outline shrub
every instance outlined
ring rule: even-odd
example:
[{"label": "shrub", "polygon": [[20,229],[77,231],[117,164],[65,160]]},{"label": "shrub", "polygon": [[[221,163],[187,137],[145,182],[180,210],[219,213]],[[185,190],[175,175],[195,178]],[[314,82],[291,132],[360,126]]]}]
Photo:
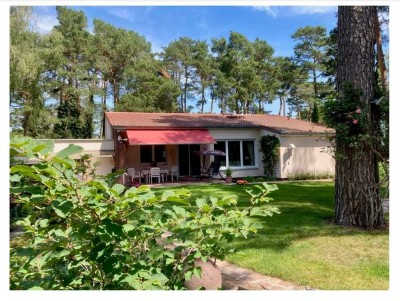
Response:
[{"label": "shrub", "polygon": [[261,151],[263,155],[262,158],[263,165],[264,169],[264,175],[271,177],[275,176],[275,170],[279,157],[280,142],[279,138],[274,135],[266,135],[261,137],[260,142],[260,146],[259,151]]},{"label": "shrub", "polygon": [[251,176],[246,176],[245,179],[248,183],[254,182],[254,178]]},{"label": "shrub", "polygon": [[319,171],[313,170],[315,171],[297,171],[289,173],[287,175],[288,180],[292,181],[297,180],[311,180],[328,179],[332,179],[334,178],[334,174],[332,172],[328,171]]},{"label": "shrub", "polygon": [[193,205],[189,201],[190,193],[187,189],[169,190],[157,197],[148,186],[133,187],[126,190],[123,185],[112,183],[117,175],[111,175],[104,179],[95,177],[87,182],[78,179],[76,162],[67,157],[80,151],[80,147],[72,144],[49,159],[54,142],[37,142],[25,137],[11,140],[10,155],[38,159],[39,163],[30,166],[18,164],[13,165],[10,170],[10,191],[16,201],[30,208],[30,213],[17,223],[25,228],[28,245],[12,249],[10,256],[10,289],[55,289],[59,290],[74,289],[182,289],[184,280],[201,274],[201,268],[193,266],[196,259],[206,261],[212,258],[223,258],[226,253],[233,251],[226,242],[232,241],[235,237],[246,237],[262,226],[256,218],[272,215],[278,209],[265,205],[270,199],[268,194],[278,188],[274,185],[255,185],[256,191],[248,191],[251,197],[248,208],[238,208],[236,196],[228,195],[220,199],[211,196],[197,199]]}]

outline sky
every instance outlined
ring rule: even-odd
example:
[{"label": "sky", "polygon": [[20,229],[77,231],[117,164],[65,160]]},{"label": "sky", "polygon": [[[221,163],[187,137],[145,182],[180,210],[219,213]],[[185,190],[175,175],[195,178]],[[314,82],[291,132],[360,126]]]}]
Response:
[{"label": "sky", "polygon": [[[238,32],[244,35],[252,42],[257,38],[268,42],[275,50],[275,56],[292,56],[295,42],[290,36],[300,27],[321,25],[327,29],[327,33],[336,26],[336,17],[337,7],[333,6],[193,6],[94,6],[70,5],[69,7],[84,12],[88,20],[88,30],[93,31],[93,19],[100,19],[117,27],[134,31],[145,37],[151,43],[153,52],[159,52],[171,42],[182,37],[188,37],[201,40],[206,40],[210,43],[212,38],[228,38],[230,32]],[[34,9],[37,30],[42,33],[47,33],[58,23],[55,6],[37,6]],[[269,105],[265,108],[273,114],[278,114],[279,104],[276,100],[272,105]],[[199,110],[194,108],[193,112]]]}]

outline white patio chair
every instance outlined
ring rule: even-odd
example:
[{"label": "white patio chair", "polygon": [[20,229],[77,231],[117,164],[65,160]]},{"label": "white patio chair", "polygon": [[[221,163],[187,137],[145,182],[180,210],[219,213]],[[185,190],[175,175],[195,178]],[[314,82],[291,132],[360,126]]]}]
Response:
[{"label": "white patio chair", "polygon": [[129,178],[133,181],[137,178],[139,181],[140,184],[141,182],[141,174],[140,172],[136,172],[135,169],[136,168],[127,168],[127,173]]},{"label": "white patio chair", "polygon": [[172,166],[171,171],[171,181],[175,180],[174,179],[174,175],[175,176],[177,181],[179,180],[179,171],[177,166]]},{"label": "white patio chair", "polygon": [[150,169],[150,175],[149,173],[150,183],[154,182],[153,181],[153,178],[158,178],[158,183],[162,182],[161,181],[161,169],[158,167],[154,167]]}]

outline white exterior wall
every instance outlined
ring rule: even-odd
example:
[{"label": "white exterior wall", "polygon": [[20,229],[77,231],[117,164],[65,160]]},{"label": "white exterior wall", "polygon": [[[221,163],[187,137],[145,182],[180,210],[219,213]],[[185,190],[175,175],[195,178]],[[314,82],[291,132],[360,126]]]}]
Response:
[{"label": "white exterior wall", "polygon": [[[254,177],[263,175],[263,169],[260,155],[258,149],[259,149],[260,131],[259,129],[247,129],[209,129],[210,133],[215,140],[228,140],[232,141],[237,140],[254,140],[255,162],[255,167],[231,167],[233,177],[237,178],[249,176],[253,176]],[[224,174],[225,167],[221,167],[221,173],[225,178],[225,172]],[[214,149],[214,145],[210,145],[210,149]],[[211,156],[210,160],[212,161],[213,157]]]},{"label": "white exterior wall", "polygon": [[[283,178],[287,178],[290,173],[306,171],[326,172],[335,173],[335,160],[329,152],[329,148],[330,144],[321,138],[323,137],[306,135],[291,135],[293,136],[280,135],[280,174],[278,177]],[[295,148],[291,148],[290,144],[294,144]]]},{"label": "white exterior wall", "polygon": [[109,122],[106,117],[105,121],[104,136],[106,140],[113,139],[113,136],[111,127]]},{"label": "white exterior wall", "polygon": [[[101,163],[96,170],[96,173],[100,175],[105,175],[111,172],[115,166],[114,159],[111,155],[102,156],[98,153],[101,151],[114,151],[114,140],[92,139],[54,139],[54,145],[53,154],[55,154],[61,150],[66,148],[68,145],[73,144],[80,146],[83,148],[82,154],[88,153],[92,153],[93,157],[91,158],[91,162],[99,161]],[[80,156],[74,156],[74,158],[78,158]]]}]

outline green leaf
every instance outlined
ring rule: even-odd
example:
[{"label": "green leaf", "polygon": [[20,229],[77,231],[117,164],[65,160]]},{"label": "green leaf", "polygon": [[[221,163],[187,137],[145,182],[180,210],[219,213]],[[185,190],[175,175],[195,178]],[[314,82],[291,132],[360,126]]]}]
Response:
[{"label": "green leaf", "polygon": [[65,158],[75,154],[80,153],[83,149],[82,147],[77,145],[71,144],[64,149],[58,152],[55,156],[55,157],[60,158]]},{"label": "green leaf", "polygon": [[40,181],[42,181],[41,180],[40,176],[36,174],[34,169],[32,166],[20,165],[15,165],[13,166],[12,166],[10,171],[12,175],[13,174],[18,174],[24,176],[29,177],[35,180]]},{"label": "green leaf", "polygon": [[131,224],[124,224],[122,227],[124,231],[125,232],[127,233],[135,229],[135,227]]},{"label": "green leaf", "polygon": [[137,188],[133,186],[134,187],[130,187],[124,194],[124,198],[125,196],[126,198],[136,196],[138,192],[138,188]]},{"label": "green leaf", "polygon": [[44,290],[42,287],[38,286],[34,286],[30,288],[27,289],[30,290]]},{"label": "green leaf", "polygon": [[46,228],[49,224],[49,220],[47,219],[42,219],[41,221],[40,219],[39,226],[42,228]]},{"label": "green leaf", "polygon": [[117,195],[116,196],[120,195],[125,189],[125,186],[121,184],[116,183],[118,184],[113,185],[111,189],[115,191]]},{"label": "green leaf", "polygon": [[252,208],[250,212],[250,216],[265,216],[268,214],[265,211],[258,207],[253,207],[255,208]]},{"label": "green leaf", "polygon": [[54,200],[52,203],[53,208],[56,214],[61,217],[64,218],[70,213],[71,209],[73,209],[74,206],[72,202],[68,200]]},{"label": "green leaf", "polygon": [[188,206],[190,205],[190,202],[189,201],[176,196],[169,196],[165,201],[165,202],[176,203]]},{"label": "green leaf", "polygon": [[192,195],[191,194],[190,190],[189,190],[185,188],[181,188],[181,189],[175,191],[175,194],[180,197],[183,197],[188,198]]},{"label": "green leaf", "polygon": [[176,214],[183,216],[185,216],[187,212],[184,208],[176,206],[173,206],[173,210],[174,210]]},{"label": "green leaf", "polygon": [[276,184],[272,184],[262,183],[263,185],[266,189],[268,193],[274,191],[275,191],[279,189],[277,185]]},{"label": "green leaf", "polygon": [[190,281],[192,277],[193,273],[194,272],[190,270],[186,272],[185,272],[184,276],[186,281]]},{"label": "green leaf", "polygon": [[193,270],[193,275],[200,279],[202,274],[202,271],[201,267],[195,267]]},{"label": "green leaf", "polygon": [[126,283],[129,285],[134,289],[138,290],[142,289],[141,283],[139,278],[137,274],[133,275],[130,275],[124,278],[124,279],[120,281]]},{"label": "green leaf", "polygon": [[10,182],[20,182],[20,181],[22,177],[21,175],[15,174],[13,175],[11,175],[10,178]]},{"label": "green leaf", "polygon": [[149,280],[153,282],[153,284],[155,284],[161,286],[168,282],[168,279],[164,274],[160,273],[158,274],[152,275]]},{"label": "green leaf", "polygon": [[50,154],[54,147],[54,141],[52,140],[48,140],[44,142],[42,142],[33,148],[32,151],[41,155],[41,156],[45,156],[49,154]]},{"label": "green leaf", "polygon": [[107,218],[102,221],[103,226],[104,225],[105,225],[105,229],[110,235],[111,233],[118,236],[122,236],[123,234],[123,227],[120,225],[112,222],[110,219]]},{"label": "green leaf", "polygon": [[54,231],[54,234],[59,237],[66,237],[66,233],[60,229],[58,229]]},{"label": "green leaf", "polygon": [[200,199],[196,199],[196,205],[198,208],[202,208],[206,203],[206,200],[203,198],[198,198]]},{"label": "green leaf", "polygon": [[53,159],[54,161],[63,165],[65,165],[66,168],[70,170],[76,168],[76,164],[75,160],[67,158],[62,158],[54,157]]},{"label": "green leaf", "polygon": [[117,258],[113,257],[107,257],[103,264],[105,274],[112,274],[114,271],[115,266],[119,263],[118,262]]},{"label": "green leaf", "polygon": [[167,266],[169,264],[175,263],[176,260],[172,258],[167,258],[166,261]]}]

